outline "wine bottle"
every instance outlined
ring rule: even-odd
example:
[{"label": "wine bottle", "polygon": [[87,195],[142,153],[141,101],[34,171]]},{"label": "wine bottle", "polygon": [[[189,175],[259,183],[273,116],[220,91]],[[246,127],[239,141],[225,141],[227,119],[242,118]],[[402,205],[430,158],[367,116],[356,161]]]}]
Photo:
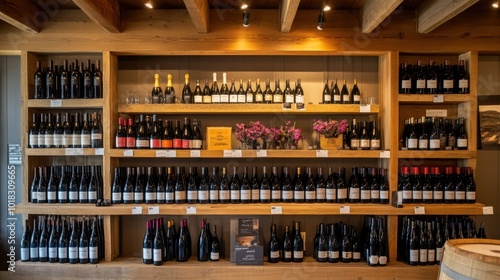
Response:
[{"label": "wine bottle", "polygon": [[209,197],[210,179],[208,173],[208,167],[201,167],[201,177],[198,186],[198,191],[197,189],[198,195],[198,203],[205,204],[209,203]]},{"label": "wine bottle", "polygon": [[346,203],[347,201],[347,187],[345,177],[345,168],[341,167],[340,169],[339,167],[339,173],[336,184],[337,194],[337,203]]},{"label": "wine bottle", "polygon": [[380,188],[378,170],[377,168],[368,168],[370,180],[370,202],[373,203],[380,203]]},{"label": "wine bottle", "polygon": [[359,168],[358,169],[358,173],[359,173],[361,177],[360,186],[360,202],[363,203],[370,203],[371,199],[371,188],[369,182],[367,171],[367,168],[363,168],[361,167]]},{"label": "wine bottle", "polygon": [[297,203],[300,203],[305,201],[305,188],[303,182],[303,177],[301,173],[301,169],[300,167],[296,167],[296,173],[292,184],[293,186],[293,201]]},{"label": "wine bottle", "polygon": [[133,124],[133,119],[128,119],[127,123],[126,136],[126,148],[135,148],[137,147],[136,142],[136,135],[135,130]]},{"label": "wine bottle", "polygon": [[[175,189],[176,181],[173,167],[167,167],[167,171],[165,187],[164,195],[165,197],[165,203],[170,204],[176,203],[175,202]],[[158,199],[158,194],[157,197]]]},{"label": "wine bottle", "polygon": [[55,99],[56,97],[56,90],[55,83],[56,77],[55,79],[56,74],[54,71],[54,67],[53,60],[49,60],[49,66],[48,70],[45,74],[45,98],[50,99]]},{"label": "wine bottle", "polygon": [[376,121],[373,121],[372,124],[372,131],[369,136],[370,140],[370,145],[369,143],[370,150],[379,150],[381,147],[381,140],[380,131],[377,126]]},{"label": "wine bottle", "polygon": [[409,69],[410,69],[409,65],[407,63],[403,63],[400,68],[399,81],[399,92],[409,94],[407,93],[412,93],[412,76]]},{"label": "wine bottle", "polygon": [[20,249],[21,257],[21,261],[24,262],[30,261],[30,243],[31,231],[29,226],[29,222],[26,218],[22,237],[21,240],[21,251]]},{"label": "wine bottle", "polygon": [[280,81],[279,79],[275,81],[275,89],[273,93],[273,103],[283,103],[283,101],[284,99],[282,90],[280,88]]},{"label": "wine bottle", "polygon": [[90,178],[89,173],[89,169],[88,165],[83,167],[83,172],[81,176],[80,185],[78,191],[78,199],[79,203],[88,203],[88,190]]},{"label": "wine bottle", "polygon": [[304,92],[301,85],[301,79],[298,79],[295,88],[295,97],[296,109],[305,109],[305,101]]},{"label": "wine bottle", "polygon": [[157,179],[154,172],[154,168],[152,167],[148,167],[147,170],[147,181],[145,189],[145,203],[151,204],[156,203],[157,203]]},{"label": "wine bottle", "polygon": [[453,168],[451,167],[446,167],[445,170],[445,175],[444,196],[444,203],[450,204],[455,203],[455,182],[453,174]]},{"label": "wine bottle", "polygon": [[198,253],[197,257],[198,261],[208,261],[210,256],[211,244],[209,244],[209,242],[207,234],[205,227],[206,227],[206,220],[202,218],[201,223],[200,233],[199,235],[197,247]]},{"label": "wine bottle", "polygon": [[465,65],[464,60],[460,60],[458,70],[455,76],[455,92],[464,94],[465,93],[469,93],[469,75],[465,68]]},{"label": "wine bottle", "polygon": [[152,245],[153,257],[153,263],[156,267],[157,266],[163,265],[163,259],[165,247],[164,246],[164,239],[160,224],[160,219],[156,219],[155,222],[155,230],[156,228],[155,234]]},{"label": "wine bottle", "polygon": [[323,171],[322,167],[318,167],[317,169],[317,173],[314,179],[316,202],[322,203],[326,202],[326,190],[325,181],[323,175]]},{"label": "wine bottle", "polygon": [[56,115],[56,120],[54,125],[53,136],[53,147],[56,148],[63,148],[63,136],[64,132],[63,127],[61,121],[61,115],[62,114],[58,113]]},{"label": "wine bottle", "polygon": [[330,224],[329,234],[328,239],[328,262],[332,263],[336,263],[339,262],[340,258],[340,243],[338,238],[335,232],[335,224]]},{"label": "wine bottle", "polygon": [[332,102],[332,93],[328,85],[328,80],[326,80],[325,85],[323,89],[322,98],[322,103],[325,104],[331,104]]},{"label": "wine bottle", "polygon": [[419,239],[416,232],[416,226],[415,221],[411,221],[411,228],[408,251],[409,249],[409,259],[408,261],[410,265],[418,265],[419,263]]},{"label": "wine bottle", "polygon": [[198,181],[197,168],[192,166],[189,166],[188,172],[189,172],[187,180],[187,201],[185,202],[192,204],[197,203],[198,199]]},{"label": "wine bottle", "polygon": [[358,238],[357,234],[357,230],[354,226],[351,231],[352,242],[353,248],[353,257],[352,261],[355,262],[360,262],[361,258],[361,245]]},{"label": "wine bottle", "polygon": [[212,102],[212,97],[210,89],[208,80],[205,80],[205,85],[202,94],[202,103],[207,104],[211,104]]},{"label": "wine bottle", "polygon": [[224,71],[223,76],[223,82],[220,91],[220,103],[224,103],[225,104],[229,103],[229,89],[227,85],[227,75]]},{"label": "wine bottle", "polygon": [[58,254],[57,252],[59,264],[60,263],[67,263],[68,261],[68,237],[66,220],[62,220],[61,232],[59,236],[58,245],[57,244],[58,250]]},{"label": "wine bottle", "polygon": [[96,60],[96,66],[93,72],[92,71],[93,83],[93,98],[102,98],[103,94],[102,93],[102,73],[100,69],[100,60]]},{"label": "wine bottle", "polygon": [[295,96],[293,92],[290,87],[290,80],[288,79],[286,79],[286,83],[285,88],[283,92],[284,98],[284,103],[288,104],[287,107],[291,106],[291,104],[295,103]]},{"label": "wine bottle", "polygon": [[351,96],[348,89],[347,88],[346,84],[346,80],[344,79],[342,88],[340,93],[341,97],[341,104],[350,104],[351,102]]},{"label": "wine bottle", "polygon": [[49,234],[48,230],[47,221],[45,217],[42,217],[39,221],[40,229],[39,242],[38,247],[38,251],[39,261],[42,262],[47,262],[48,260],[48,240]]},{"label": "wine bottle", "polygon": [[476,203],[476,185],[474,179],[473,172],[471,167],[467,167],[466,170],[466,179],[467,177],[466,184],[466,203],[468,203],[472,204]]},{"label": "wine bottle", "polygon": [[173,135],[172,122],[167,120],[165,120],[165,123],[161,132],[161,148],[166,149],[172,149],[173,147]]},{"label": "wine bottle", "polygon": [[188,261],[189,257],[190,243],[191,245],[189,234],[188,236],[187,221],[185,220],[181,220],[181,226],[178,238],[177,245],[177,251],[176,260],[180,262],[183,262]]},{"label": "wine bottle", "polygon": [[231,82],[231,86],[229,90],[229,103],[234,104],[234,103],[238,103],[238,94],[235,86],[234,79],[232,79]]},{"label": "wine bottle", "polygon": [[280,258],[280,250],[278,241],[276,233],[276,224],[271,223],[271,236],[269,242],[268,248],[269,252],[268,258],[268,262],[272,263],[276,263],[279,262]]},{"label": "wine bottle", "polygon": [[465,127],[465,122],[464,118],[461,117],[457,119],[458,130],[457,137],[457,149],[462,150],[467,150],[468,146],[467,133]]},{"label": "wine bottle", "polygon": [[281,252],[281,257],[283,262],[291,262],[293,258],[292,256],[293,254],[293,245],[290,234],[290,229],[288,225],[285,226],[285,231],[284,236],[282,241]]},{"label": "wine bottle", "polygon": [[[182,149],[183,132],[180,127],[180,121],[178,120],[177,119],[176,124],[174,130],[173,139],[172,141],[174,150],[175,149]],[[189,143],[188,141],[187,143]]]},{"label": "wine bottle", "polygon": [[176,97],[175,90],[172,84],[172,76],[173,75],[169,74],[167,76],[167,84],[165,88],[164,97],[164,99],[165,103],[170,104],[172,104],[176,102],[175,97]]},{"label": "wine bottle", "polygon": [[39,142],[38,144],[39,126],[37,115],[38,114],[34,113],[32,115],[32,124],[29,131],[29,142],[28,147],[31,148],[38,148]]},{"label": "wine bottle", "polygon": [[222,173],[220,181],[219,190],[219,203],[224,203],[222,204],[228,203],[230,202],[232,197],[232,193],[230,189],[230,185],[226,169],[226,167],[222,167]]},{"label": "wine bottle", "polygon": [[251,82],[250,78],[247,83],[246,89],[245,92],[246,100],[245,98],[246,103],[254,103],[255,101],[255,94],[252,88]]},{"label": "wine bottle", "polygon": [[379,240],[377,234],[376,224],[376,220],[373,216],[370,220],[370,230],[369,245],[369,249],[368,262],[370,266],[378,266],[379,260],[378,258],[379,254]]},{"label": "wine bottle", "polygon": [[42,99],[46,97],[44,91],[45,93],[45,79],[44,81],[45,76],[41,65],[41,61],[37,61],[37,67],[36,71],[34,75],[34,87],[33,98],[36,99]]},{"label": "wine bottle", "polygon": [[383,204],[388,204],[389,202],[389,186],[386,174],[386,169],[382,168],[379,168],[380,182],[380,195],[379,193],[380,199],[380,203]]},{"label": "wine bottle", "polygon": [[455,167],[455,180],[454,178],[455,184],[455,203],[458,203],[462,204],[466,202],[466,185],[463,183],[466,181],[465,177],[462,173],[462,168],[460,167]]},{"label": "wine bottle", "polygon": [[[88,113],[84,113],[83,116],[83,122],[81,132],[80,138],[81,136],[80,144],[81,142],[81,148],[91,148],[91,124],[89,124],[89,115]],[[101,136],[102,138],[102,133]]]},{"label": "wine bottle", "polygon": [[89,240],[88,231],[86,227],[86,223],[85,220],[82,224],[80,239],[78,247],[78,255],[79,261],[81,264],[88,263],[89,261],[89,250],[88,252],[89,244]]},{"label": "wine bottle", "polygon": [[303,257],[304,251],[304,247],[303,240],[301,235],[300,226],[300,222],[296,222],[295,225],[295,229],[296,233],[294,238],[293,241],[293,262],[303,262],[304,256]]},{"label": "wine bottle", "polygon": [[325,226],[322,222],[319,229],[319,234],[317,250],[317,261],[320,262],[324,262],[328,261],[328,251],[329,253],[328,239],[326,235],[326,231]]},{"label": "wine bottle", "polygon": [[175,203],[179,204],[184,203],[186,203],[186,187],[185,168],[183,167],[179,167],[178,165],[177,170],[177,179],[175,185]]},{"label": "wine bottle", "polygon": [[271,202],[281,202],[281,184],[280,179],[278,175],[278,169],[277,165],[272,167],[272,172],[270,177],[269,180],[271,187]]},{"label": "wine bottle", "polygon": [[343,236],[341,250],[341,260],[343,263],[347,263],[352,262],[352,256],[353,250],[352,243],[350,238],[347,224],[343,224]]},{"label": "wine bottle", "polygon": [[443,175],[442,175],[439,167],[434,167],[433,169],[432,167],[433,187],[433,202],[436,203],[443,203],[444,196]]},{"label": "wine bottle", "polygon": [[192,145],[192,132],[190,119],[187,117],[185,117],[184,120],[184,124],[182,133],[181,148],[184,149],[190,149]]},{"label": "wine bottle", "polygon": [[44,135],[45,133],[45,143],[44,147],[47,148],[54,148],[54,132],[53,117],[52,113],[48,113],[47,116],[45,130]]},{"label": "wine bottle", "polygon": [[426,92],[426,75],[424,74],[423,67],[421,64],[421,60],[417,60],[417,64],[414,68],[414,72],[412,82],[413,82],[412,87],[412,92],[419,94],[427,93]]},{"label": "wine bottle", "polygon": [[212,176],[210,177],[209,186],[209,201],[212,205],[213,204],[219,203],[219,188],[220,184],[218,176],[218,167],[213,167],[212,170]]},{"label": "wine bottle", "polygon": [[363,121],[360,129],[361,133],[361,134],[359,137],[359,148],[362,150],[369,150],[370,148],[370,137],[368,133],[367,121]]},{"label": "wine bottle", "polygon": [[103,140],[102,136],[103,131],[102,127],[101,118],[99,113],[95,112],[92,116],[93,122],[91,129],[91,147],[94,148],[102,148],[103,146]]},{"label": "wine bottle", "polygon": [[[251,189],[250,182],[248,176],[248,168],[249,167],[245,166],[243,172],[242,179],[239,183],[239,198],[241,203],[250,203],[251,201]],[[232,185],[231,191],[234,195],[233,190],[233,185]],[[233,197],[232,195],[232,199],[233,201]]]},{"label": "wine bottle", "polygon": [[422,203],[433,203],[433,189],[431,173],[431,168],[429,167],[424,167],[422,168],[423,174],[420,178],[422,189]]},{"label": "wine bottle", "polygon": [[41,175],[39,172],[39,171],[41,167],[34,167],[33,178],[30,189],[30,202],[33,203],[37,203],[38,192],[38,188],[39,182]]},{"label": "wine bottle", "polygon": [[83,86],[82,91],[83,89],[82,97],[87,99],[90,98],[94,98],[93,85],[93,80],[92,73],[90,70],[90,60],[87,60],[87,64],[83,70],[82,68],[82,74]]},{"label": "wine bottle", "polygon": [[[257,167],[253,165],[252,170],[252,176],[250,179],[251,199],[252,203],[257,203],[261,201],[261,196],[260,191],[262,186],[260,181],[259,180],[257,172]],[[267,190],[267,196],[266,194],[267,200],[265,197],[264,199],[264,203],[270,202],[270,186],[268,183],[266,188],[266,186],[263,187],[268,189]],[[263,168],[265,173],[265,165]]]},{"label": "wine bottle", "polygon": [[88,248],[89,258],[89,262],[92,264],[96,264],[100,261],[99,254],[99,250],[100,244],[99,246],[100,241],[99,239],[97,221],[94,219],[92,222],[91,232],[89,237]]},{"label": "wine bottle", "polygon": [[58,167],[52,166],[50,168],[50,176],[47,185],[47,203],[57,203],[57,191],[59,180],[59,179],[56,173],[56,168]]},{"label": "wine bottle", "polygon": [[29,244],[29,260],[33,262],[36,262],[40,260],[39,257],[39,242],[40,234],[36,219],[34,219],[33,222],[33,230],[31,234],[31,238]]},{"label": "wine bottle", "polygon": [[[185,74],[185,83],[182,92],[182,99],[181,97],[182,103],[188,104],[193,103],[194,103],[193,93],[192,93],[189,82],[189,74]],[[198,82],[198,86],[199,88],[199,84]]]},{"label": "wine bottle", "polygon": [[388,259],[388,248],[387,237],[385,232],[382,218],[379,218],[378,223],[378,265],[381,266],[386,266]]},{"label": "wine bottle", "polygon": [[79,241],[78,243],[79,238],[79,234],[77,226],[77,220],[73,219],[70,238],[69,237],[68,250],[68,262],[72,264],[74,264],[78,263],[79,259]]},{"label": "wine bottle", "polygon": [[256,84],[256,89],[254,95],[255,103],[263,103],[264,101],[264,96],[260,86],[260,79],[257,79]]},{"label": "wine bottle", "polygon": [[213,76],[213,81],[212,86],[210,90],[210,92],[212,103],[221,103],[220,98],[221,97],[220,94],[219,88],[217,82],[217,75],[214,71]]},{"label": "wine bottle", "polygon": [[424,223],[426,222],[420,221],[420,227],[419,225],[420,230],[419,247],[419,260],[418,258],[419,265],[423,266],[427,265],[428,259],[427,261],[428,253],[428,242],[427,235],[425,232],[425,228]]},{"label": "wine bottle", "polygon": [[435,70],[436,68],[435,64],[433,60],[430,60],[429,63],[426,73],[426,92],[424,92],[430,94],[434,94],[438,93],[438,89],[437,74]]},{"label": "wine bottle", "polygon": [[38,127],[38,131],[37,140],[38,145],[37,148],[45,148],[45,120],[46,114],[42,113],[40,113],[40,119]]},{"label": "wine bottle", "polygon": [[127,167],[126,170],[126,180],[123,186],[122,197],[123,203],[126,204],[130,204],[134,202],[134,190],[135,182],[133,173],[131,167]]},{"label": "wine bottle", "polygon": [[112,203],[114,204],[118,204],[122,203],[122,197],[123,187],[122,182],[120,178],[120,167],[115,167],[114,170],[114,176],[112,188]]},{"label": "wine bottle", "polygon": [[450,66],[448,60],[444,60],[444,68],[442,72],[441,71],[440,85],[441,93],[445,94],[450,93],[454,93],[454,76]]},{"label": "wine bottle", "polygon": [[72,67],[70,86],[71,98],[75,99],[76,98],[83,98],[82,94],[81,81],[81,74],[78,68],[79,67],[78,60],[75,60],[75,61]]},{"label": "wine bottle", "polygon": [[427,264],[430,265],[434,265],[436,262],[435,254],[436,250],[436,243],[434,238],[434,234],[432,228],[432,223],[430,222],[426,222],[427,226],[427,230],[426,234],[427,240],[427,254]]},{"label": "wine bottle", "polygon": [[329,203],[335,203],[337,200],[337,195],[336,180],[334,176],[334,174],[331,167],[329,167],[328,170],[328,176],[326,180],[325,188],[325,192],[326,202]]},{"label": "wine bottle", "polygon": [[270,87],[270,81],[271,80],[267,79],[265,85],[266,86],[264,92],[264,103],[269,104],[273,103],[273,92]]},{"label": "wine bottle", "polygon": [[353,119],[352,121],[350,137],[350,149],[355,150],[357,150],[361,148],[360,145],[360,137],[358,134],[358,129],[356,119]]},{"label": "wine bottle", "polygon": [[422,201],[423,195],[423,191],[421,183],[420,168],[418,167],[411,167],[410,181],[412,182],[412,203],[418,204],[423,202]]},{"label": "wine bottle", "polygon": [[[239,203],[240,201],[240,191],[241,185],[238,174],[236,165],[234,168],[233,166],[233,174],[230,183],[230,202],[233,203]],[[222,185],[221,188],[222,190]]]},{"label": "wine bottle", "polygon": [[341,93],[337,84],[337,80],[336,78],[335,83],[334,85],[332,80],[332,84],[331,89],[332,102],[335,104],[341,104],[342,102],[342,97]]},{"label": "wine bottle", "polygon": [[402,202],[403,204],[412,203],[413,196],[412,198],[413,190],[412,185],[410,179],[409,171],[409,167],[405,166],[404,165],[401,169],[401,177],[400,175],[401,183],[401,187],[398,186],[398,189],[402,191]]},{"label": "wine bottle", "polygon": [[220,245],[219,240],[217,234],[217,229],[215,225],[214,226],[214,234],[212,238],[211,248],[210,249],[210,260],[213,261],[218,261],[220,258]]},{"label": "wine bottle", "polygon": [[357,85],[357,81],[358,80],[354,79],[354,83],[353,87],[351,91],[351,98],[350,103],[353,104],[360,104],[361,102],[361,98],[360,91]]},{"label": "wine bottle", "polygon": [[243,83],[242,79],[240,79],[239,86],[239,88],[237,92],[237,97],[238,103],[246,103],[246,94],[244,89],[243,88]]},{"label": "wine bottle", "polygon": [[37,203],[47,203],[47,185],[48,181],[47,176],[47,167],[40,167],[39,170],[39,175],[40,177],[37,189]]},{"label": "wine bottle", "polygon": [[154,104],[158,104],[162,103],[161,100],[163,96],[163,92],[160,86],[159,79],[159,74],[155,74],[154,77],[154,85],[152,89],[151,96],[152,96],[151,101]]}]

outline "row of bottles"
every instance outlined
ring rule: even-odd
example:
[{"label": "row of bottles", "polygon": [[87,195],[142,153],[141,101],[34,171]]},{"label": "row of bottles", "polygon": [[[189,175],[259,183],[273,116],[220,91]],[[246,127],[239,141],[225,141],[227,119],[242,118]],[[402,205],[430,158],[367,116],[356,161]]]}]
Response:
[{"label": "row of bottles", "polygon": [[272,263],[276,263],[280,261],[287,262],[303,262],[304,258],[304,241],[301,234],[301,229],[299,221],[293,221],[291,227],[286,224],[283,237],[280,241],[277,236],[277,225],[271,222],[271,234],[270,239],[268,245],[268,262]]},{"label": "row of bottles", "polygon": [[399,70],[399,92],[402,93],[425,94],[436,94],[465,93],[469,93],[469,74],[466,70],[464,60],[460,60],[459,65],[450,65],[449,61],[445,60],[443,64],[437,66],[434,61],[430,60],[428,65],[422,65],[420,60],[418,60],[416,65],[402,63]]},{"label": "row of bottles", "polygon": [[61,113],[33,113],[32,118],[32,124],[29,131],[29,148],[103,148],[103,130],[101,120],[101,114],[97,112],[91,113],[75,113],[74,115],[67,112],[63,114]]},{"label": "row of bottles", "polygon": [[38,220],[33,218],[33,225],[31,228],[27,219],[21,240],[21,261],[60,263],[83,264],[87,263],[96,264],[105,257],[105,240],[103,226],[103,217],[94,216],[90,217],[86,216],[38,216]]},{"label": "row of bottles", "polygon": [[34,168],[33,178],[30,189],[30,203],[85,203],[96,204],[103,200],[103,182],[101,166],[42,166]]},{"label": "row of bottles", "polygon": [[427,216],[423,217],[417,216],[404,216],[400,218],[400,225],[398,237],[398,259],[399,259],[411,265],[432,265],[441,263],[443,255],[443,250],[445,242],[450,239],[473,238],[486,238],[483,222],[477,232],[475,221],[466,216]]},{"label": "row of bottles", "polygon": [[77,59],[68,66],[68,60],[64,60],[64,65],[54,65],[53,60],[49,60],[49,67],[43,68],[41,62],[37,60],[37,69],[34,75],[34,84],[33,99],[66,99],[89,98],[102,98],[102,75],[99,59],[95,64],[91,64],[90,59],[85,66],[83,62],[80,65]]},{"label": "row of bottles", "polygon": [[336,80],[331,82],[331,86],[328,85],[328,79],[326,82],[322,94],[322,104],[361,104],[361,96],[360,91],[357,85],[357,81],[355,78],[351,92],[347,87],[345,78],[344,80],[342,88],[340,91]]},{"label": "row of bottles", "polygon": [[402,191],[402,200],[403,204],[412,203],[422,203],[426,204],[435,203],[445,203],[450,204],[455,203],[459,204],[468,203],[472,204],[476,202],[476,188],[472,168],[468,167],[412,167],[404,166],[400,168],[398,180],[398,191]]},{"label": "row of bottles", "polygon": [[465,125],[465,120],[462,116],[455,119],[449,118],[426,117],[414,118],[412,117],[404,121],[404,128],[401,137],[401,148],[405,150],[466,150],[468,147],[468,140],[467,131]]},{"label": "row of bottles", "polygon": [[203,143],[201,129],[201,122],[195,118],[191,124],[190,118],[184,117],[184,124],[182,128],[178,119],[173,127],[173,121],[167,120],[164,121],[155,115],[150,116],[141,115],[135,118],[135,122],[130,117],[129,119],[119,118],[118,123],[118,127],[115,136],[115,148],[121,148],[144,149],[202,149]]},{"label": "row of bottles", "polygon": [[386,169],[357,167],[353,168],[348,182],[346,178],[346,168],[340,167],[339,173],[333,172],[331,166],[325,179],[322,167],[318,167],[315,176],[312,172],[312,167],[297,167],[293,180],[288,167],[283,167],[278,175],[278,167],[273,166],[270,173],[265,165],[260,176],[257,171],[257,167],[253,166],[251,175],[247,166],[243,167],[243,173],[241,179],[237,167],[233,167],[233,175],[228,175],[226,167],[221,168],[221,175],[218,167],[212,167],[212,174],[209,174],[208,167],[202,167],[200,176],[196,167],[190,167],[187,175],[185,167],[115,167],[112,191],[112,203],[214,203],[265,203],[276,202],[319,203],[389,203],[389,189]]},{"label": "row of bottles", "polygon": [[359,122],[355,119],[353,119],[350,126],[347,130],[343,135],[344,148],[354,150],[379,150],[381,147],[381,138],[380,129],[377,125],[377,121],[363,121]]}]

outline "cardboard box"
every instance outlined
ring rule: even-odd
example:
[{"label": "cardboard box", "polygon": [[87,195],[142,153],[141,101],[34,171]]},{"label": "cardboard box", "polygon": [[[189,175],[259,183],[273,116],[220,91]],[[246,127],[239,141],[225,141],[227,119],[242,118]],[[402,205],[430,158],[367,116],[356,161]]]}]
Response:
[{"label": "cardboard box", "polygon": [[206,127],[206,138],[207,150],[231,150],[232,148],[231,142],[232,136],[232,127]]}]

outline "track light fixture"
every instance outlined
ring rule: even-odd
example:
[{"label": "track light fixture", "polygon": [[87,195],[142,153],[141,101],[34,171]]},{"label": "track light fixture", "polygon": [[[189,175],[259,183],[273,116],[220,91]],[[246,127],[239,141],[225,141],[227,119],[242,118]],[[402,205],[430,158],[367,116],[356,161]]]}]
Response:
[{"label": "track light fixture", "polygon": [[243,13],[243,25],[244,27],[248,27],[250,25],[249,22],[250,15],[248,10],[244,10]]},{"label": "track light fixture", "polygon": [[322,30],[323,28],[323,24],[325,21],[324,11],[322,11],[324,10],[320,11],[320,13],[318,17],[318,23],[317,28],[318,30]]},{"label": "track light fixture", "polygon": [[331,10],[331,7],[329,5],[325,5],[323,8],[323,12],[324,10],[326,12]]},{"label": "track light fixture", "polygon": [[499,1],[494,2],[492,3],[492,7],[498,9],[499,7]]},{"label": "track light fixture", "polygon": [[149,1],[145,3],[145,6],[150,9],[153,9],[153,5],[151,1]]}]

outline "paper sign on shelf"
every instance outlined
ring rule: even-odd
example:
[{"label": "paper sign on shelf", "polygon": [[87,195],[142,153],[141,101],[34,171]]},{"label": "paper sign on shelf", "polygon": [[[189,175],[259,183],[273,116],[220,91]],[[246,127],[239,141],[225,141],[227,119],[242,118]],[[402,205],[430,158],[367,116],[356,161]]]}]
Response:
[{"label": "paper sign on shelf", "polygon": [[166,150],[166,157],[172,158],[176,158],[177,156],[176,152],[178,151],[174,150]]},{"label": "paper sign on shelf", "polygon": [[259,157],[267,157],[267,150],[264,150],[260,149],[262,150],[257,150],[256,156]]},{"label": "paper sign on shelf", "polygon": [[282,214],[282,207],[280,206],[271,206],[271,214],[278,214],[278,215]]},{"label": "paper sign on shelf", "polygon": [[487,206],[483,207],[483,214],[486,215],[492,215],[494,214],[493,207],[494,206]]},{"label": "paper sign on shelf", "polygon": [[343,214],[349,214],[350,212],[350,206],[348,206],[342,205],[344,206],[340,206],[340,213]]},{"label": "paper sign on shelf", "polygon": [[133,206],[132,209],[132,214],[134,215],[138,215],[142,214],[142,206]]},{"label": "paper sign on shelf", "polygon": [[127,157],[133,157],[134,155],[134,151],[132,150],[124,150],[123,153],[124,156]]},{"label": "paper sign on shelf", "polygon": [[191,150],[190,153],[190,157],[197,158],[195,157],[200,157],[201,155],[201,151],[199,150]]},{"label": "paper sign on shelf", "polygon": [[316,157],[319,158],[324,158],[329,156],[329,154],[328,150],[316,150]]},{"label": "paper sign on shelf", "polygon": [[378,157],[383,158],[390,158],[390,151],[380,151],[380,156]]},{"label": "paper sign on shelf", "polygon": [[95,155],[104,155],[104,148],[96,148],[95,151]]},{"label": "paper sign on shelf", "polygon": [[156,150],[156,157],[166,157],[167,155],[167,151],[165,150]]},{"label": "paper sign on shelf", "polygon": [[237,158],[242,157],[242,150],[224,150],[223,155],[223,157]]},{"label": "paper sign on shelf", "polygon": [[62,100],[58,99],[54,100],[50,100],[50,107],[62,107]]},{"label": "paper sign on shelf", "polygon": [[425,207],[423,206],[415,206],[414,208],[415,214],[421,215],[425,215]]},{"label": "paper sign on shelf", "polygon": [[371,112],[371,105],[367,104],[369,105],[360,105],[360,112],[365,113],[367,113]]},{"label": "paper sign on shelf", "polygon": [[149,206],[148,209],[148,214],[159,214],[159,206]]},{"label": "paper sign on shelf", "polygon": [[187,206],[186,210],[186,214],[196,214],[197,212],[196,206]]},{"label": "paper sign on shelf", "polygon": [[434,95],[433,100],[434,103],[443,103],[444,101],[444,96],[442,95]]}]

